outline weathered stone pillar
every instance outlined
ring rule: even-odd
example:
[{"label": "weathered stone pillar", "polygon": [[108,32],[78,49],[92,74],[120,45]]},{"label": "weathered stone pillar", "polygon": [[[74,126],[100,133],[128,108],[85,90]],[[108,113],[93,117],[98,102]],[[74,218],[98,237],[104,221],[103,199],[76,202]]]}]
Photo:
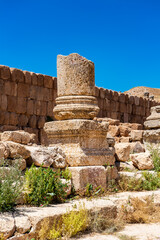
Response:
[{"label": "weathered stone pillar", "polygon": [[160,142],[160,105],[156,106],[155,106],[151,108],[151,114],[146,120],[144,123],[144,126],[146,130],[144,131],[143,136],[144,143],[152,143],[159,144]]},{"label": "weathered stone pillar", "polygon": [[104,166],[113,165],[115,161],[114,154],[114,147],[109,147],[106,137],[108,129],[108,122],[99,122],[95,120],[91,120],[98,114],[99,109],[97,105],[97,101],[94,95],[95,82],[94,81],[94,63],[84,58],[77,54],[71,54],[68,56],[57,56],[57,73],[58,95],[56,102],[57,106],[53,110],[55,118],[60,121],[47,122],[44,127],[45,132],[47,133],[49,145],[52,146],[58,145],[62,148],[66,155],[66,160],[70,169],[74,186],[76,191],[80,190],[85,187],[89,183],[95,186],[99,186],[106,187],[106,174]]},{"label": "weathered stone pillar", "polygon": [[95,93],[94,65],[94,63],[79,55],[75,53],[67,56],[58,55],[57,60],[57,75],[58,83],[57,81],[58,87],[58,97],[56,98],[56,102],[57,106],[53,110],[55,118],[58,120],[73,119],[92,119],[97,115],[99,111],[99,107],[97,105],[97,99],[94,97]]}]

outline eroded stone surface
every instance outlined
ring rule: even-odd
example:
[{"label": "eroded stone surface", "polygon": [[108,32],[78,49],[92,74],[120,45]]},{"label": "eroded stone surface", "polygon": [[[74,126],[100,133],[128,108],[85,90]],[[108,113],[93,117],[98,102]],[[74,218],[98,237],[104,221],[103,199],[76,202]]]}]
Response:
[{"label": "eroded stone surface", "polygon": [[39,166],[48,167],[52,166],[55,168],[64,168],[66,167],[65,154],[60,147],[56,146],[58,147],[45,147],[35,146],[37,147],[32,146],[28,146],[26,147],[30,154],[30,164],[34,163],[35,166]]},{"label": "eroded stone surface", "polygon": [[58,94],[58,98],[56,98],[56,106],[53,111],[55,118],[59,120],[70,119],[93,119],[97,115],[99,111],[99,107],[98,107],[96,98],[94,97],[95,93],[94,65],[94,63],[90,61],[76,53],[74,53],[67,56],[57,55],[57,74]]},{"label": "eroded stone surface", "polygon": [[28,144],[31,140],[31,136],[29,135],[32,135],[24,131],[6,131],[2,133],[1,137],[1,141],[12,141],[17,143]]},{"label": "eroded stone surface", "polygon": [[29,151],[28,151],[24,145],[10,141],[5,141],[7,142],[0,142],[0,147],[6,146],[5,147],[5,149],[4,154],[5,152],[7,153],[3,156],[6,158],[8,157],[11,158],[16,158],[21,157],[25,159],[27,159],[30,155]]},{"label": "eroded stone surface", "polygon": [[92,184],[93,188],[95,188],[101,186],[102,188],[106,188],[106,171],[104,167],[102,166],[88,166],[84,167],[69,167],[69,169],[71,172],[72,176],[72,180],[75,190],[76,191],[80,191],[86,188],[87,184]]},{"label": "eroded stone surface", "polygon": [[106,164],[110,165],[114,165],[115,160],[114,155],[114,148],[108,146],[107,138],[106,138],[108,127],[108,123],[103,123],[105,122],[100,123],[96,121],[90,120],[80,120],[72,120],[58,121],[50,122],[46,123],[44,129],[47,134],[50,147],[51,146],[60,146],[66,155],[66,160],[69,166],[91,166],[106,165]]},{"label": "eroded stone surface", "polygon": [[130,154],[130,158],[132,161],[134,166],[136,166],[139,170],[143,170],[152,169],[154,168],[153,161],[152,161],[150,153],[148,151],[144,153]]},{"label": "eroded stone surface", "polygon": [[15,227],[14,219],[12,213],[0,213],[0,234],[4,234],[1,236],[5,237],[3,238],[6,239],[12,236],[15,231],[16,228]]},{"label": "eroded stone surface", "polygon": [[115,152],[116,158],[119,162],[120,161],[124,162],[129,160],[129,157],[131,148],[129,143],[116,143],[115,146]]}]

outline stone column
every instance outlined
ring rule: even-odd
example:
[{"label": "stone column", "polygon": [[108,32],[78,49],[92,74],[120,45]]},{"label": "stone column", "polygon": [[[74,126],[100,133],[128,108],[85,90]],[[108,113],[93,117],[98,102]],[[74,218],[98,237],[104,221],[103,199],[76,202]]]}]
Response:
[{"label": "stone column", "polygon": [[94,67],[94,63],[81,56],[75,53],[68,56],[57,55],[57,71],[58,97],[56,98],[56,102],[57,106],[53,110],[55,118],[58,120],[73,119],[92,119],[97,115],[99,111],[99,107],[97,105],[97,99],[94,97],[95,93],[95,86]]},{"label": "stone column", "polygon": [[108,122],[99,122],[93,119],[98,113],[99,109],[97,105],[97,101],[94,95],[95,86],[94,77],[94,63],[75,53],[68,56],[63,56],[59,55],[57,58],[57,73],[58,95],[56,102],[56,106],[53,111],[55,117],[58,121],[49,122],[45,124],[44,129],[47,134],[48,140],[50,146],[60,146],[65,153],[67,162],[70,170],[72,173],[72,179],[76,191],[82,190],[89,183],[96,187],[101,185],[102,187],[106,187],[106,177],[105,166],[114,165],[115,161],[114,154],[114,147],[109,147],[107,140]]}]

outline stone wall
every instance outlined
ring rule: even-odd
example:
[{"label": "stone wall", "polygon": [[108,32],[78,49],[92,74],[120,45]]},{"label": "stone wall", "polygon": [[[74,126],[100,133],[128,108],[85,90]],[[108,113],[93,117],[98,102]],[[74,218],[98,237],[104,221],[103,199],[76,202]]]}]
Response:
[{"label": "stone wall", "polygon": [[[55,99],[57,96],[57,81],[56,77],[51,77],[46,75],[38,74],[13,68],[8,68],[10,67],[0,65],[0,132],[8,130],[14,130],[21,129],[30,132],[36,133],[39,139],[45,122],[50,120],[53,116],[53,108],[55,104]],[[154,101],[149,100],[141,98],[130,96],[124,94],[101,88],[96,87],[96,96],[98,100],[98,104],[100,108],[99,117],[110,117],[116,119],[118,119],[122,122],[130,122],[143,123],[146,118],[150,112],[150,107],[159,104]]]},{"label": "stone wall", "polygon": [[160,103],[140,97],[140,98],[136,96],[130,96],[127,94],[119,93],[115,91],[110,90],[96,87],[96,96],[98,100],[98,104],[100,108],[99,117],[107,117],[120,120],[122,122],[139,123],[143,124],[145,120],[150,114],[150,109],[152,106],[159,105]]},{"label": "stone wall", "polygon": [[14,130],[21,129],[30,132],[36,133],[38,139],[39,137],[40,131],[43,127],[45,121],[51,117],[53,118],[53,108],[55,104],[55,100],[57,93],[57,88],[56,84],[57,80],[55,77],[51,77],[46,75],[38,74],[4,66],[0,66],[0,132],[7,130]]}]

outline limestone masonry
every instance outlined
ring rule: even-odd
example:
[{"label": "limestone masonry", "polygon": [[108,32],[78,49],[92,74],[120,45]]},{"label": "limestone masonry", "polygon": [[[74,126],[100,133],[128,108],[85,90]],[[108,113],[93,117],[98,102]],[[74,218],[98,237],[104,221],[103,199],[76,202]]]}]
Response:
[{"label": "limestone masonry", "polygon": [[[63,87],[58,94],[58,99],[57,96],[57,78],[31,72],[21,70],[0,65],[0,132],[8,130],[24,130],[37,135],[37,139],[41,141],[44,123],[52,118],[54,119],[53,114],[53,109],[55,105],[55,100],[57,97],[57,106],[62,107],[63,103],[66,109],[66,101],[72,103],[74,96],[77,102],[73,104],[82,104],[87,91],[87,98],[85,97],[85,101],[94,108],[96,101],[91,91],[90,86],[86,89],[87,81],[92,85],[94,84],[93,74],[85,81],[85,72],[81,80],[85,86],[83,90],[81,85],[77,88],[76,96],[72,95],[72,99],[66,99],[66,96],[62,95],[62,91],[68,93],[68,87],[65,82]],[[158,104],[157,102],[146,99],[136,97],[101,88],[95,87],[95,96],[98,101],[98,106],[100,109],[98,117],[109,117],[120,120],[122,122],[139,123],[143,123],[146,118],[150,115],[150,108]],[[85,65],[85,71],[93,68],[93,63],[84,61]],[[59,64],[61,64],[61,56],[59,56]],[[74,84],[72,90],[75,90]],[[95,108],[93,112],[97,111]],[[59,76],[60,80],[61,76]],[[74,67],[73,72],[74,74]]]}]

